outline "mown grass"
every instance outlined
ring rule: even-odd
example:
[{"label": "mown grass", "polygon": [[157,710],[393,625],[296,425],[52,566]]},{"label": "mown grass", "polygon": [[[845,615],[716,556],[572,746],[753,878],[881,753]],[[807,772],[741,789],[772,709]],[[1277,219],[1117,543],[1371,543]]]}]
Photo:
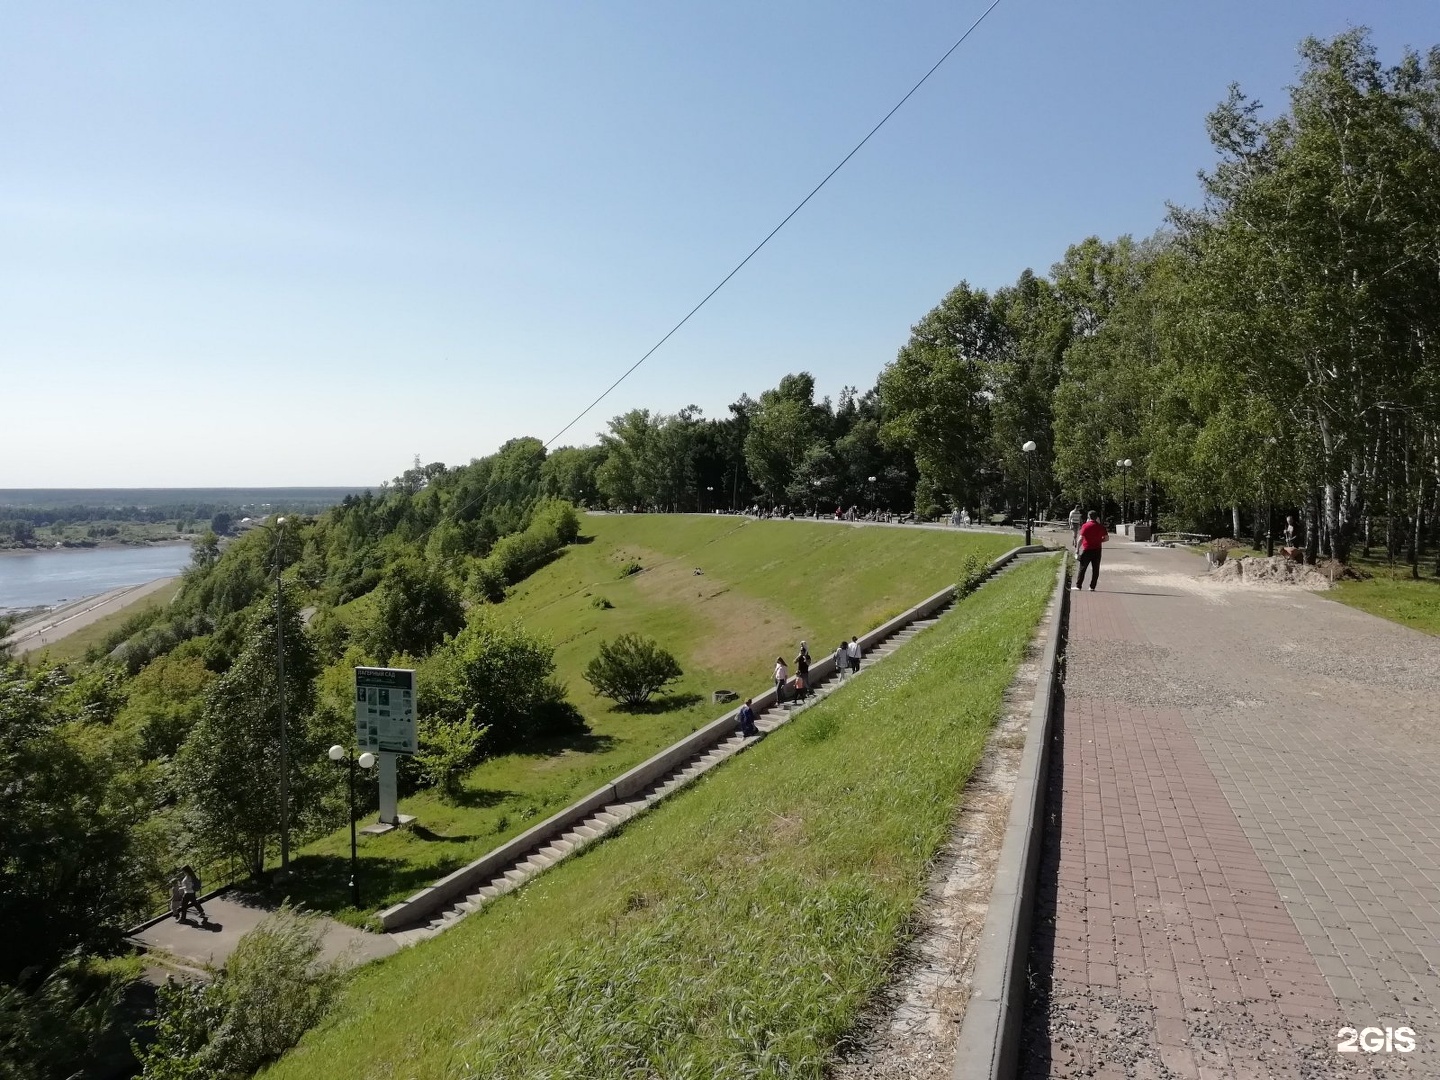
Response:
[{"label": "mown grass", "polygon": [[143,612],[170,604],[181,587],[181,578],[177,578],[156,590],[49,644],[28,654],[27,660],[33,664],[46,661],[66,662],[82,659],[91,647],[100,645],[127,620]]},{"label": "mown grass", "polygon": [[[349,831],[339,831],[304,847],[292,862],[295,875],[283,888],[285,895],[356,924],[531,826],[734,706],[710,703],[712,689],[754,692],[765,687],[776,655],[792,658],[802,637],[817,657],[954,582],[967,554],[993,557],[1015,545],[1014,538],[992,534],[890,529],[702,516],[588,516],[581,521],[586,540],[520,585],[498,610],[556,643],[557,674],[590,726],[589,733],[485,761],[468,775],[461,798],[447,803],[432,789],[401,800],[400,811],[417,817],[417,827],[360,840],[363,909],[348,906]],[[623,712],[593,694],[579,674],[603,640],[629,631],[653,637],[677,656],[686,674],[652,713]],[[622,566],[638,561],[644,572],[621,578]],[[597,594],[614,606],[603,610],[592,603]]]},{"label": "mown grass", "polygon": [[906,648],[745,753],[605,841],[483,909],[446,934],[359,971],[333,1015],[265,1075],[273,1080],[344,1077],[636,1078],[821,1077],[830,1051],[883,981],[985,739],[1054,584],[1054,560],[1036,560],[984,587]]}]

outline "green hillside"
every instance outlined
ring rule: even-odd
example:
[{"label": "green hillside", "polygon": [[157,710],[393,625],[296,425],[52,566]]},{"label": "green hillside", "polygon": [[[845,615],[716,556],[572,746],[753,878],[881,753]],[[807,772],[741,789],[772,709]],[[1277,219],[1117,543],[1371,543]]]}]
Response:
[{"label": "green hillside", "polygon": [[[335,1013],[265,1075],[273,1080],[320,1080],[335,1077],[556,1077],[575,1078],[764,1076],[821,1077],[826,1056],[886,975],[890,957],[925,885],[927,865],[949,828],[961,792],[1055,581],[1053,559],[1020,567],[977,592],[893,659],[842,688],[749,751],[619,832],[436,938],[361,970]],[[783,525],[753,533],[789,545]],[[955,538],[937,534],[914,551]],[[795,528],[792,532],[822,540],[818,530]]]},{"label": "green hillside", "polygon": [[[474,768],[458,801],[445,803],[432,788],[401,801],[401,811],[417,816],[419,828],[361,841],[364,911],[348,910],[348,831],[338,832],[306,847],[294,864],[296,875],[284,892],[354,922],[390,904],[529,827],[733,706],[711,704],[710,694],[719,687],[749,693],[766,688],[776,655],[792,658],[802,637],[818,657],[851,635],[858,635],[956,580],[960,564],[971,553],[990,559],[1018,543],[1012,536],[701,516],[626,515],[583,518],[584,539],[517,587],[498,611],[555,641],[558,676],[591,727],[588,734],[562,739],[532,752],[501,755]],[[625,713],[592,694],[580,674],[601,641],[632,630],[655,638],[677,656],[686,675],[653,713]],[[644,569],[622,577],[622,568],[633,561]],[[614,606],[596,607],[598,596]]]}]

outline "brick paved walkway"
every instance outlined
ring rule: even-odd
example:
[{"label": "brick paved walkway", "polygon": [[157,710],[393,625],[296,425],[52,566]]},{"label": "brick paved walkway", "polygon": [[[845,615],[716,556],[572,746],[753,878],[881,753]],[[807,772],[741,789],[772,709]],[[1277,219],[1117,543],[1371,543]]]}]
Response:
[{"label": "brick paved walkway", "polygon": [[[1064,713],[1055,745],[1022,1074],[1028,1077],[1221,1077],[1440,1076],[1440,641],[1302,592],[1242,590],[1201,581],[1205,563],[1190,554],[1117,544],[1107,551],[1099,591],[1073,595]],[[1413,1053],[1336,1053],[1341,1026],[1411,1027],[1421,1047]]]}]

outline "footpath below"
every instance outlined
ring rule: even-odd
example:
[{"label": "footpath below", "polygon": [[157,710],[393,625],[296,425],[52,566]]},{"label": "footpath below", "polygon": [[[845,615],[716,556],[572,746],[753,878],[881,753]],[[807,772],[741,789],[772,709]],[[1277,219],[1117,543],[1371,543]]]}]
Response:
[{"label": "footpath below", "polygon": [[[1072,594],[1064,709],[1055,735],[1020,1073],[1026,1078],[1440,1077],[1440,640],[1292,588],[1253,589],[1206,580],[1204,564],[1190,554],[1117,541],[1107,544],[1098,591]],[[1416,1049],[1404,1054],[1399,1028],[1412,1031]]]},{"label": "footpath below", "polygon": [[67,604],[20,623],[4,643],[12,648],[16,655],[23,655],[50,645],[162,588],[175,580],[174,576],[167,576],[140,585],[126,586]]}]

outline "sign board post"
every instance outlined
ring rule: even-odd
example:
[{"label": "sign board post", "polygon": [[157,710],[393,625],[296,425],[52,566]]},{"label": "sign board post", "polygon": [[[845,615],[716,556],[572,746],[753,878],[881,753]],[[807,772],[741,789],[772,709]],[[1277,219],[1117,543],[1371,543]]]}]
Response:
[{"label": "sign board post", "polygon": [[415,714],[416,700],[414,670],[406,669],[356,667],[355,672],[355,713],[357,750],[375,752],[379,759],[379,827],[368,827],[365,832],[380,832],[411,821],[412,817],[398,814],[397,755],[414,755],[418,748]]}]

